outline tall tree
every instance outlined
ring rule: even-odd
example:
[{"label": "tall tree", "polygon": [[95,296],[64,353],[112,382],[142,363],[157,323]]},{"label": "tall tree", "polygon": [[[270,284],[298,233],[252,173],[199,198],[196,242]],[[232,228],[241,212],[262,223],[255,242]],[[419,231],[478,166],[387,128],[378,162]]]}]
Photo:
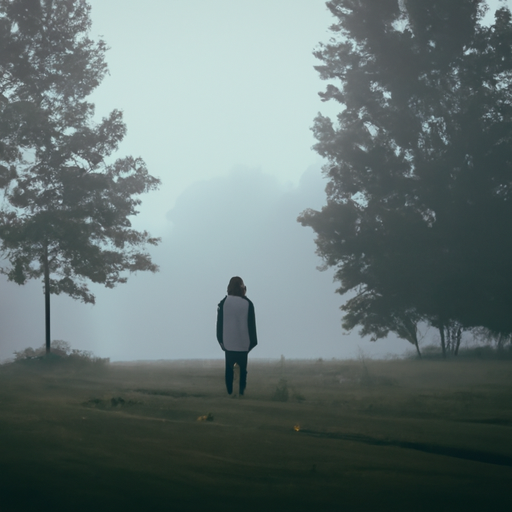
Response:
[{"label": "tall tree", "polygon": [[324,258],[326,266],[335,267],[341,293],[353,292],[358,298],[344,305],[348,320],[364,325],[367,321],[359,306],[362,299],[369,311],[379,311],[379,301],[387,304],[379,322],[396,332],[393,318],[421,319],[439,328],[442,339],[454,321],[465,327],[481,325],[500,332],[512,332],[512,269],[508,263],[512,257],[512,143],[512,25],[510,12],[504,8],[495,11],[495,23],[488,27],[481,22],[488,7],[484,0],[378,0],[333,0],[326,3],[336,20],[332,27],[333,38],[314,52],[323,64],[316,67],[322,78],[330,82],[320,95],[324,101],[335,101],[342,105],[336,124],[321,114],[314,120],[315,150],[329,161],[323,169],[328,179],[327,204],[321,211],[305,210],[298,220],[317,232],[317,252]]},{"label": "tall tree", "polygon": [[136,216],[141,194],[157,188],[160,181],[151,176],[140,158],[127,157],[115,160],[110,158],[127,132],[120,111],[115,110],[98,124],[93,123],[94,105],[86,99],[100,83],[107,70],[104,58],[106,47],[103,41],[93,42],[88,36],[90,25],[90,8],[85,0],[0,0],[0,186],[5,187],[5,200],[0,215],[0,234],[4,256],[10,265],[2,270],[10,280],[22,285],[30,278],[43,279],[45,296],[46,350],[50,352],[50,294],[65,293],[84,302],[94,303],[94,296],[89,289],[88,282],[101,283],[110,288],[127,280],[126,272],[158,270],[143,247],[159,242],[145,231],[139,232],[131,227],[130,217]]}]

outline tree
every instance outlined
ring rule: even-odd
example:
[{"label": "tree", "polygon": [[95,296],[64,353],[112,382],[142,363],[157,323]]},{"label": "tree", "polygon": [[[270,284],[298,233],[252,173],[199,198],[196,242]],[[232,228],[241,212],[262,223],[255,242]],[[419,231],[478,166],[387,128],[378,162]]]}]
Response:
[{"label": "tree", "polygon": [[393,302],[382,296],[370,291],[357,294],[346,302],[340,309],[346,312],[342,325],[344,329],[351,330],[358,325],[363,326],[359,332],[361,336],[371,336],[371,341],[387,337],[389,332],[393,332],[399,337],[411,343],[415,348],[420,359],[422,358],[418,337],[418,325],[422,320],[415,311],[397,307],[397,301]]},{"label": "tree", "polygon": [[[426,321],[440,330],[441,340],[454,321],[464,329],[480,325],[502,333],[512,332],[512,270],[508,262],[512,259],[512,86],[512,26],[510,13],[505,7],[496,11],[494,25],[486,26],[481,22],[488,7],[484,0],[401,0],[334,0],[326,3],[336,20],[332,28],[333,38],[314,52],[323,64],[316,67],[322,78],[331,82],[320,95],[324,101],[337,101],[342,107],[336,123],[319,114],[313,126],[317,152],[328,160],[323,171],[328,178],[326,206],[320,211],[306,210],[298,220],[316,231],[317,251],[328,267],[335,267],[341,295],[351,291],[357,297],[344,305],[347,325],[359,324],[378,338],[388,328],[398,334],[395,318]],[[371,322],[364,309],[379,317],[379,323]]]},{"label": "tree", "polygon": [[512,334],[506,335],[500,333],[496,333],[484,328],[475,328],[472,333],[475,338],[488,344],[494,344],[498,351],[503,351],[506,344],[508,344],[511,349],[512,338]]},{"label": "tree", "polygon": [[160,181],[151,176],[140,158],[109,159],[126,133],[121,111],[115,110],[98,124],[93,123],[94,105],[86,99],[100,83],[107,70],[104,58],[106,47],[103,41],[95,43],[87,37],[90,26],[89,7],[85,0],[0,0],[0,185],[4,187],[6,200],[0,214],[0,235],[5,258],[11,264],[2,270],[11,281],[21,284],[32,278],[43,278],[45,298],[46,350],[50,352],[50,294],[65,293],[86,303],[94,303],[94,296],[89,289],[87,282],[101,283],[110,288],[127,281],[126,272],[158,270],[143,247],[159,242],[145,231],[139,232],[132,228],[130,218],[138,213],[139,195],[157,188]]}]

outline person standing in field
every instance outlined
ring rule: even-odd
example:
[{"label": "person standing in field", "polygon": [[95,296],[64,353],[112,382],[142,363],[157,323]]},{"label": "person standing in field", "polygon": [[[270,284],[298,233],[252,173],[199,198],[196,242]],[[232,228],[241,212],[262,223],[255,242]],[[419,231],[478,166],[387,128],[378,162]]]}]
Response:
[{"label": "person standing in field", "polygon": [[226,297],[218,304],[216,329],[218,342],[225,353],[225,380],[227,392],[231,396],[233,389],[234,364],[238,364],[240,369],[239,394],[243,396],[246,387],[248,354],[257,344],[256,326],[254,305],[246,296],[246,287],[241,277],[232,277],[228,285]]}]

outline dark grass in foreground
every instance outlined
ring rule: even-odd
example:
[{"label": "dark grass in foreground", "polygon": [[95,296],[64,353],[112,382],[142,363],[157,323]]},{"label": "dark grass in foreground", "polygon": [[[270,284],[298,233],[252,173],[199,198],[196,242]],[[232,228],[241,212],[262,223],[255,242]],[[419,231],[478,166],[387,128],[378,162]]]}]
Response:
[{"label": "dark grass in foreground", "polygon": [[126,364],[72,364],[65,361],[35,360],[0,366],[0,511],[204,510],[283,511],[458,511],[511,510],[512,467],[512,363],[508,361],[310,361],[250,362],[247,396],[243,399],[230,399],[223,393],[223,361],[197,361]]}]

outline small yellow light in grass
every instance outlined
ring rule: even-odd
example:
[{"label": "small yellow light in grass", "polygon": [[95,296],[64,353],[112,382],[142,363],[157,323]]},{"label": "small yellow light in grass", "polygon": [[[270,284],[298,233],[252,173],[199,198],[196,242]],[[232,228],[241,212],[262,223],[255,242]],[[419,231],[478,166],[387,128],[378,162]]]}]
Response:
[{"label": "small yellow light in grass", "polygon": [[299,424],[295,424],[297,425],[293,425],[295,426],[293,427],[296,432],[299,432],[300,430],[300,426]]}]

